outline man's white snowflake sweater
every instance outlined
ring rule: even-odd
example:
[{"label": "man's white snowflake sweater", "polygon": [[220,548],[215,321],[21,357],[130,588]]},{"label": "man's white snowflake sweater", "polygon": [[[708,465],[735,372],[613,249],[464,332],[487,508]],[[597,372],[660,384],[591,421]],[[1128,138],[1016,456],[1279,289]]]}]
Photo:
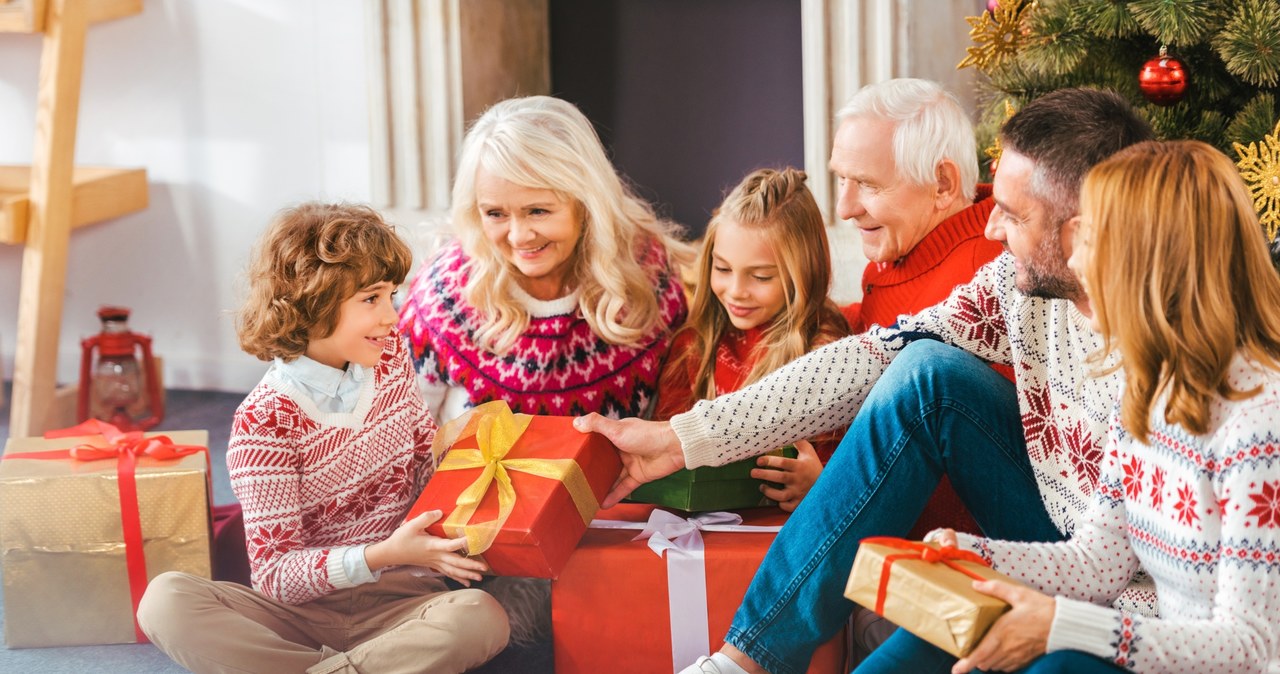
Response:
[{"label": "man's white snowflake sweater", "polygon": [[352,584],[346,579],[341,552],[345,547],[385,540],[400,523],[436,467],[429,449],[436,430],[418,390],[407,346],[398,334],[387,338],[382,358],[364,382],[353,413],[324,413],[302,392],[297,390],[270,370],[235,412],[227,459],[233,491],[243,507],[253,586],[260,592],[287,603],[301,604]]},{"label": "man's white snowflake sweater", "polygon": [[[911,341],[924,338],[940,339],[987,361],[1011,366],[1016,376],[1016,387],[1029,457],[1048,514],[1063,534],[1070,535],[1087,509],[1097,484],[1110,409],[1119,392],[1120,375],[1093,377],[1085,359],[1102,345],[1072,302],[1029,297],[1016,290],[1014,258],[1005,253],[979,270],[971,282],[959,287],[942,303],[901,319],[896,327],[881,327],[837,341],[805,355],[749,387],[732,394],[698,402],[693,409],[670,420],[683,446],[687,466],[721,465],[850,424],[871,389],[897,353]],[[1154,592],[1137,585],[1124,595],[1122,604],[1147,613],[1154,612]]]},{"label": "man's white snowflake sweater", "polygon": [[[1261,369],[1237,357],[1227,380],[1236,391],[1262,386],[1261,394],[1240,402],[1218,401],[1212,408],[1209,434],[1197,436],[1164,421],[1163,408],[1153,411],[1148,445],[1129,435],[1113,416],[1102,472],[1091,510],[1068,543],[1028,544],[962,537],[962,546],[977,551],[997,569],[1058,598],[1047,650],[1069,649],[1089,652],[1136,672],[1279,672],[1280,668],[1280,425],[1280,372]],[[1152,576],[1158,590],[1161,619],[1145,618],[1099,605],[1115,599],[1139,564]]]}]

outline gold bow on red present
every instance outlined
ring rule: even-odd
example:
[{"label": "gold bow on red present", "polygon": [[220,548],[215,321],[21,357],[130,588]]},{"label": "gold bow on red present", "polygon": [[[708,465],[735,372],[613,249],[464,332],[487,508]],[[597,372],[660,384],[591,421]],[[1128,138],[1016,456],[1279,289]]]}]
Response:
[{"label": "gold bow on red present", "polygon": [[[433,444],[433,451],[438,455],[440,446],[448,449],[438,471],[481,469],[480,475],[457,498],[456,507],[441,524],[450,537],[466,536],[468,554],[475,555],[483,552],[491,546],[512,512],[517,496],[508,471],[514,470],[555,480],[564,484],[585,525],[589,522],[598,508],[598,503],[579,464],[572,459],[506,458],[529,424],[531,416],[513,414],[505,401],[493,401],[476,407],[467,414],[440,427]],[[496,481],[499,508],[497,518],[484,522],[469,522],[490,488]],[[457,448],[452,445],[473,435],[478,448]]]}]

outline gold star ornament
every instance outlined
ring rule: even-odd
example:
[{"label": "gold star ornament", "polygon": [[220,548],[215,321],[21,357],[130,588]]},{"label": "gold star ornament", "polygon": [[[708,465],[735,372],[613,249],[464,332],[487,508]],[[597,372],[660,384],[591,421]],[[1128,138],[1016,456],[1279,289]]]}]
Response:
[{"label": "gold star ornament", "polygon": [[993,11],[985,11],[979,17],[965,17],[971,28],[970,35],[975,45],[966,48],[968,54],[957,66],[958,70],[972,65],[988,73],[994,68],[1016,55],[1025,40],[1025,35],[1021,28],[1024,16],[1034,3],[1015,0],[1001,0]]},{"label": "gold star ornament", "polygon": [[[993,175],[997,169],[1003,149],[1000,138],[999,131],[997,131],[992,145],[984,150],[985,155],[990,159],[989,163],[990,171]],[[1005,99],[1004,104],[1005,112],[1003,121],[1006,122],[1016,113],[1016,109],[1010,99]]]},{"label": "gold star ornament", "polygon": [[1247,146],[1237,142],[1232,145],[1241,160],[1236,164],[1248,186],[1261,222],[1269,241],[1275,241],[1280,227],[1280,120],[1278,120],[1275,129],[1260,142],[1251,143]]}]

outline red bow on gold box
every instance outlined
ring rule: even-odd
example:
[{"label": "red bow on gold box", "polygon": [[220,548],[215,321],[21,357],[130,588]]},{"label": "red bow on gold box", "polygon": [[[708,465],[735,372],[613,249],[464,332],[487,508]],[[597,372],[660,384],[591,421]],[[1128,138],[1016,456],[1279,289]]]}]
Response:
[{"label": "red bow on gold box", "polygon": [[126,643],[146,640],[134,622],[135,608],[150,578],[170,569],[207,577],[211,576],[208,441],[206,431],[181,431],[164,434],[123,433],[108,424],[93,421],[40,438],[9,438],[0,467],[0,558],[3,562],[6,643],[11,647]]},{"label": "red bow on gold box", "polygon": [[972,589],[973,580],[998,579],[1015,582],[989,567],[982,558],[969,551],[889,537],[866,538],[860,544],[844,595],[851,600],[874,611],[902,628],[958,657],[964,657],[975,647],[992,623],[1009,608],[1005,602]]}]

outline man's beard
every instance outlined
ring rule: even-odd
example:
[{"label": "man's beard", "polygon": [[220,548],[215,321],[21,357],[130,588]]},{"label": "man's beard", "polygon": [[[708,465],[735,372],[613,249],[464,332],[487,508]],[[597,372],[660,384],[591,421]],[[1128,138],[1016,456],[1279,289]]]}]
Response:
[{"label": "man's beard", "polygon": [[1060,299],[1075,300],[1081,295],[1081,289],[1079,283],[1064,265],[1064,270],[1071,278],[1065,278],[1037,267],[1024,265],[1025,277],[1025,283],[1020,283],[1018,289],[1028,296],[1047,299]]},{"label": "man's beard", "polygon": [[1023,278],[1019,279],[1018,290],[1029,296],[1047,299],[1064,299],[1074,301],[1084,294],[1079,282],[1074,273],[1070,270],[1062,256],[1063,252],[1060,236],[1060,227],[1056,227],[1043,238],[1033,255],[1028,259],[1022,261]]}]

